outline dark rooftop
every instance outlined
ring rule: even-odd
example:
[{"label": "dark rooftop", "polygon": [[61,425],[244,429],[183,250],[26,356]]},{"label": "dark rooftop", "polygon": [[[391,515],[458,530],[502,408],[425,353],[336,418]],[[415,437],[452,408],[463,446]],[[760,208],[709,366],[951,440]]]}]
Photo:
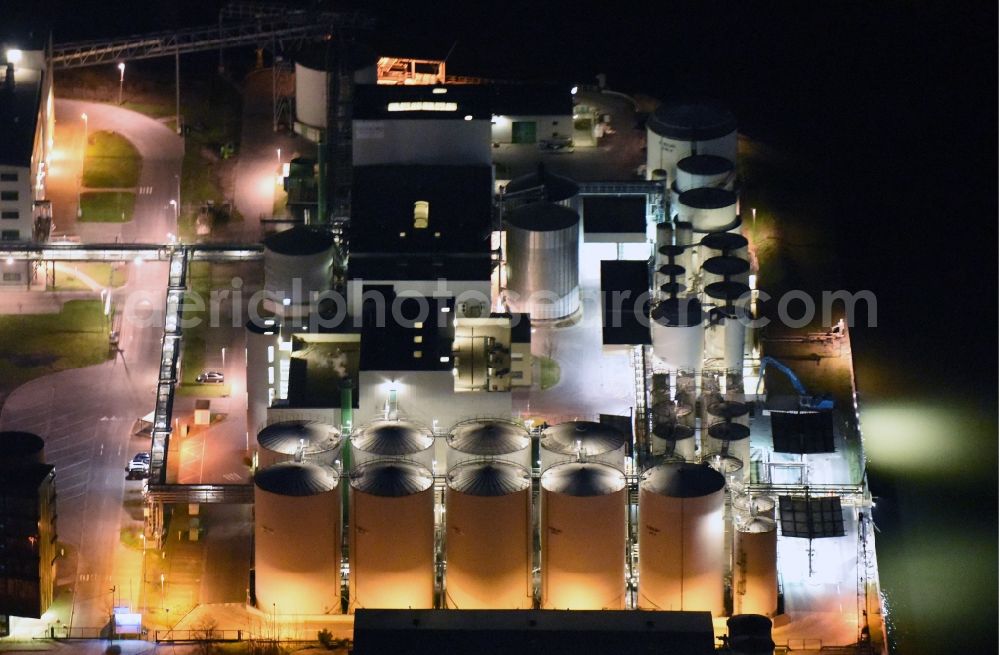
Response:
[{"label": "dark rooftop", "polygon": [[[361,330],[361,348],[360,371],[449,371],[453,368],[452,345],[454,338],[454,300],[450,298],[395,298],[390,290],[383,290],[384,296],[382,317],[377,310],[377,303],[370,300],[363,307],[363,326]],[[421,337],[418,343],[414,337]]]},{"label": "dark rooftop", "polygon": [[496,84],[492,86],[493,94],[493,113],[498,115],[515,116],[528,116],[532,115],[545,116],[557,115],[562,116],[573,115],[573,98],[570,86],[559,84]]},{"label": "dark rooftop", "polygon": [[0,477],[0,494],[13,497],[32,498],[36,496],[38,488],[47,477],[53,474],[55,467],[49,464],[29,464],[10,468],[4,468]]},{"label": "dark rooftop", "polygon": [[[648,322],[644,317],[648,315],[648,306],[649,276],[647,261],[617,260],[606,260],[601,262],[601,279],[603,323],[602,333],[604,345],[629,345],[652,344]],[[646,299],[642,307],[635,308],[636,298]]]},{"label": "dark rooftop", "polygon": [[[447,119],[462,120],[471,115],[473,119],[491,120],[491,99],[489,90],[485,87],[473,85],[357,85],[353,102],[353,118],[363,120],[414,119]],[[456,108],[452,110],[389,110],[390,103],[406,103],[409,102],[455,103]]]},{"label": "dark rooftop", "polygon": [[716,651],[710,612],[679,612],[616,610],[585,611],[549,610],[374,610],[359,609],[356,614],[354,652],[358,655],[398,652],[414,654],[451,652],[487,655],[517,653],[545,653],[549,655],[586,655],[592,653],[670,653],[676,655],[711,655]]},{"label": "dark rooftop", "polygon": [[[355,168],[350,231],[351,252],[348,277],[378,280],[415,279],[423,280],[444,279],[487,280],[492,269],[489,239],[492,223],[492,170],[485,166],[454,166],[380,165]],[[416,202],[427,202],[426,227],[416,228]]]},{"label": "dark rooftop", "polygon": [[[333,40],[319,43],[306,43],[290,55],[293,61],[313,70],[337,70],[338,46]],[[348,67],[354,71],[375,65],[378,57],[373,49],[355,42],[348,45],[346,55]]]},{"label": "dark rooftop", "polygon": [[583,201],[583,221],[585,233],[646,233],[646,197],[641,195],[628,195],[624,196],[584,196]]}]

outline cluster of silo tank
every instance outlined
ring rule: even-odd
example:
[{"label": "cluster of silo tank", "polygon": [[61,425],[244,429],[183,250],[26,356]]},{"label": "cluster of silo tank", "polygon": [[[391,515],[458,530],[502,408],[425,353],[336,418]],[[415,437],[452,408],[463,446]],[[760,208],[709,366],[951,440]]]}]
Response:
[{"label": "cluster of silo tank", "polygon": [[257,459],[259,467],[254,477],[254,586],[257,605],[284,614],[327,614],[341,611],[340,575],[342,548],[341,468],[339,461],[343,440],[338,428],[320,422],[291,420],[270,424],[257,435]]},{"label": "cluster of silo tank", "polygon": [[581,231],[579,186],[568,178],[547,172],[541,164],[536,172],[512,180],[506,187],[503,205],[503,223],[506,236],[505,264],[506,268],[506,301],[512,311],[528,313],[533,320],[555,320],[574,315],[580,308],[579,255]]},{"label": "cluster of silo tank", "polygon": [[[545,428],[539,440],[540,479],[536,526],[530,470],[532,439],[522,424],[500,419],[475,419],[456,424],[448,434],[447,472],[439,505],[432,470],[435,436],[423,426],[404,420],[377,420],[356,430],[350,441],[349,503],[344,517],[340,464],[342,438],[333,427],[313,422],[287,421],[268,426],[258,436],[258,461],[268,463],[256,473],[255,543],[256,597],[258,605],[286,615],[341,612],[341,530],[346,522],[349,566],[349,610],[385,608],[525,609],[535,607],[534,558],[538,536],[540,580],[538,606],[547,609],[625,609],[627,596],[628,488],[625,472],[626,437],[613,426],[579,420]],[[726,477],[708,465],[669,460],[644,472],[640,478],[638,514],[639,566],[638,608],[723,612],[723,586],[729,549],[724,542],[723,505]],[[743,611],[757,611],[768,603],[768,580],[775,580],[773,548],[763,500],[740,496],[734,565],[739,567]],[[436,572],[438,551],[445,565],[439,599]]]},{"label": "cluster of silo tank", "polygon": [[745,324],[739,319],[749,302],[749,265],[746,239],[739,234],[741,224],[735,162],[737,144],[735,119],[728,111],[711,105],[664,105],[652,115],[647,125],[647,167],[650,179],[662,180],[671,203],[667,221],[657,227],[651,318],[651,336],[655,354],[669,370],[709,367],[742,368],[745,340]]}]

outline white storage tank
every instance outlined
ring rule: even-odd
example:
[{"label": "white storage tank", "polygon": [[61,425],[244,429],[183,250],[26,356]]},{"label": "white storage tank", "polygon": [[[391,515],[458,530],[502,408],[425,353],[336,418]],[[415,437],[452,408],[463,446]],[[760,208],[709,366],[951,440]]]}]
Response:
[{"label": "white storage tank", "polygon": [[622,472],[604,464],[594,463],[569,463],[550,468],[543,473],[541,479],[541,608],[582,610],[625,609],[626,480]]},{"label": "white storage tank", "polygon": [[[376,56],[373,52],[357,44],[348,45],[345,52],[341,53],[335,42],[330,41],[311,47],[304,47],[294,55],[295,65],[295,121],[311,128],[325,129],[327,125],[327,101],[330,71],[337,72],[339,65],[339,59],[342,54],[345,58],[344,69],[351,72],[353,81],[362,84],[373,84],[377,83]],[[309,131],[298,129],[309,137]]]},{"label": "white storage tank", "polygon": [[697,188],[682,192],[678,195],[677,208],[677,214],[679,221],[691,223],[692,229],[696,232],[705,233],[729,230],[738,224],[737,211],[737,197],[734,192],[721,188],[708,187],[706,188]]},{"label": "white storage tank", "polygon": [[532,587],[531,480],[527,469],[511,463],[498,462],[467,462],[449,470],[446,494],[447,521],[446,552],[446,602],[450,609],[531,609],[533,600]]},{"label": "white storage tank", "polygon": [[308,312],[309,305],[317,295],[330,290],[331,286],[335,244],[333,236],[328,232],[300,225],[267,237],[264,241],[264,275],[265,309],[281,315],[302,315]]},{"label": "white storage tank", "polygon": [[543,471],[556,464],[582,459],[601,462],[614,467],[619,470],[624,470],[626,446],[626,437],[622,432],[613,426],[601,423],[585,421],[571,421],[548,427],[541,432],[540,445],[541,468]]},{"label": "white storage tank", "polygon": [[677,171],[674,188],[678,194],[696,188],[715,187],[733,190],[736,176],[736,168],[733,160],[721,156],[709,154],[699,154],[686,157],[677,163]]},{"label": "white storage tank", "polygon": [[340,476],[334,468],[308,462],[288,461],[259,470],[254,477],[254,540],[255,590],[258,607],[280,614],[327,614],[340,612],[341,520]]},{"label": "white storage tank", "polygon": [[371,461],[388,457],[416,462],[429,470],[433,470],[434,454],[434,438],[431,431],[418,423],[402,420],[380,420],[371,421],[354,432],[351,438],[352,456],[353,467],[360,466]]},{"label": "white storage tank", "polygon": [[688,463],[665,463],[643,472],[639,485],[639,575],[638,604],[640,608],[667,611],[709,611],[715,616],[723,615],[725,556],[723,508],[725,482],[721,474],[706,466]]},{"label": "white storage tank", "polygon": [[748,520],[759,517],[773,519],[775,518],[775,502],[772,497],[760,495],[741,494],[733,497],[733,507],[735,515],[741,520]]},{"label": "white storage tank", "polygon": [[434,603],[434,500],[433,477],[428,469],[413,462],[385,460],[355,468],[351,474],[349,541],[350,579],[350,612],[360,608],[401,609],[431,609]]},{"label": "white storage tank", "polygon": [[331,466],[338,460],[342,443],[340,430],[331,425],[317,421],[297,420],[275,422],[259,432],[257,436],[258,448],[258,466],[263,468],[279,462],[298,459]]},{"label": "white storage tank", "polygon": [[671,370],[685,369],[700,370],[702,366],[704,327],[704,315],[701,304],[696,298],[669,298],[659,301],[651,310],[650,323],[651,337],[654,353]]},{"label": "white storage tank", "polygon": [[687,461],[694,461],[696,453],[695,430],[684,423],[672,422],[661,422],[654,424],[652,431],[651,446],[653,455],[662,455],[668,458],[674,458]]},{"label": "white storage tank", "polygon": [[580,220],[578,213],[566,207],[549,202],[535,202],[517,208],[503,216],[506,233],[507,300],[512,312],[529,313],[533,320],[547,320],[563,318],[576,312],[580,308],[579,269]]},{"label": "white storage tank", "polygon": [[530,434],[524,426],[513,421],[501,419],[470,419],[459,423],[452,427],[447,439],[448,445],[447,463],[449,471],[459,463],[472,459],[480,460],[485,459],[512,462],[527,469],[531,469],[531,443]]},{"label": "white storage tank", "polygon": [[737,126],[735,118],[728,110],[713,104],[664,104],[657,108],[647,121],[647,176],[657,169],[666,170],[668,189],[677,177],[677,165],[679,161],[693,154],[706,154],[717,155],[736,162],[737,154]]},{"label": "white storage tank", "polygon": [[724,400],[717,398],[703,398],[705,409],[705,417],[702,424],[703,428],[702,440],[704,453],[718,453],[735,457],[743,463],[744,475],[748,477],[750,469],[750,425],[749,406],[746,402],[738,400]]},{"label": "white storage tank", "polygon": [[704,354],[707,365],[717,366],[721,368],[742,370],[744,362],[745,338],[747,327],[747,321],[751,318],[748,313],[732,305],[713,308],[710,312],[710,318],[705,333],[705,347]]},{"label": "white storage tank", "polygon": [[733,608],[735,614],[758,614],[766,616],[774,616],[777,611],[777,533],[775,521],[764,517],[756,517],[738,526],[735,534],[733,578]]}]

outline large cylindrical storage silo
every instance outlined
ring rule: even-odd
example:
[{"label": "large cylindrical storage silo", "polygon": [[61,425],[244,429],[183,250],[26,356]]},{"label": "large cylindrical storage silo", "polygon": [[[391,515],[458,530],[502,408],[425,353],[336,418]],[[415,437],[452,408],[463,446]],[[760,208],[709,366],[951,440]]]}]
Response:
[{"label": "large cylindrical storage silo", "polygon": [[769,496],[759,495],[753,496],[749,494],[741,494],[733,497],[732,503],[734,514],[741,520],[748,520],[759,517],[773,519],[775,518],[775,502],[773,498]]},{"label": "large cylindrical storage silo", "polygon": [[691,223],[693,231],[701,233],[705,233],[729,230],[737,223],[737,197],[734,192],[720,188],[708,187],[706,188],[697,188],[682,192],[678,196],[677,212],[678,220]]},{"label": "large cylindrical storage silo", "polygon": [[725,564],[723,508],[725,483],[721,474],[706,466],[687,463],[665,463],[643,472],[639,486],[639,594],[638,603],[640,608],[668,611],[708,611],[717,617],[723,613]]},{"label": "large cylindrical storage silo", "polygon": [[449,470],[460,463],[472,459],[480,460],[485,459],[512,462],[530,470],[531,466],[531,441],[529,431],[522,425],[513,421],[500,419],[472,419],[460,422],[451,428],[447,440],[448,444],[447,465]]},{"label": "large cylindrical storage silo", "polygon": [[351,453],[353,466],[358,467],[371,461],[386,458],[404,459],[415,462],[432,471],[434,458],[434,438],[432,432],[425,427],[414,422],[402,420],[375,420],[355,431],[351,438]]},{"label": "large cylindrical storage silo", "polygon": [[447,523],[446,550],[446,602],[450,609],[531,609],[533,601],[532,585],[531,480],[526,468],[506,462],[467,462],[449,470],[446,493]]},{"label": "large cylindrical storage silo", "polygon": [[716,105],[704,104],[664,104],[657,108],[647,121],[647,177],[651,177],[653,170],[662,169],[666,171],[668,188],[673,185],[677,175],[677,165],[679,161],[694,154],[707,154],[720,156],[736,162],[737,152],[737,127],[735,117],[727,110]]},{"label": "large cylindrical storage silo", "polygon": [[341,530],[341,505],[339,475],[335,469],[314,463],[293,461],[280,463],[258,471],[254,478],[254,540],[255,590],[258,607],[280,614],[323,614],[340,612]]},{"label": "large cylindrical storage silo", "polygon": [[325,129],[327,125],[329,75],[341,68],[339,60],[341,56],[346,57],[343,69],[352,71],[353,82],[363,84],[373,84],[377,83],[376,55],[366,47],[352,43],[342,50],[337,45],[335,40],[317,45],[304,47],[294,54],[295,66],[295,121],[313,128]]},{"label": "large cylindrical storage silo", "polygon": [[540,451],[541,467],[543,471],[556,464],[583,459],[600,462],[614,467],[623,471],[626,448],[626,437],[622,432],[613,426],[601,423],[585,421],[571,421],[548,427],[542,431],[540,442]]},{"label": "large cylindrical storage silo", "polygon": [[541,567],[542,576],[541,609],[567,609],[580,610],[625,609],[626,480],[622,472],[604,464],[583,462],[559,465],[546,470],[541,477]]},{"label": "large cylindrical storage silo", "polygon": [[678,193],[697,188],[714,187],[732,190],[735,184],[736,170],[734,161],[722,156],[707,154],[698,154],[684,158],[677,163],[677,172],[674,187]]},{"label": "large cylindrical storage silo", "polygon": [[0,431],[0,467],[10,467],[45,463],[44,446],[44,439],[32,433],[21,431]]},{"label": "large cylindrical storage silo", "polygon": [[[540,192],[546,201],[564,206],[579,213],[581,206],[581,200],[579,194],[579,186],[573,179],[549,172],[543,163],[539,163],[536,171],[523,175],[512,180],[507,184],[504,191],[505,195],[522,194],[527,195],[532,192]],[[516,204],[517,195],[513,195],[511,199]]]},{"label": "large cylindrical storage silo", "polygon": [[334,465],[340,454],[342,439],[340,430],[331,425],[317,421],[291,420],[272,423],[257,434],[258,452],[258,466],[262,468],[280,462],[296,459],[300,459],[330,466]]},{"label": "large cylindrical storage silo", "polygon": [[349,542],[350,576],[350,612],[360,608],[401,609],[430,609],[434,603],[434,500],[433,477],[427,468],[411,462],[387,460],[368,463],[351,471]]},{"label": "large cylindrical storage silo", "polygon": [[246,325],[246,349],[247,371],[246,381],[247,401],[247,431],[254,434],[264,426],[267,414],[267,409],[271,404],[272,398],[277,396],[280,385],[281,368],[279,362],[279,325],[275,319],[249,320]]},{"label": "large cylindrical storage silo", "polygon": [[527,313],[535,320],[560,319],[575,313],[580,307],[579,276],[579,255],[580,225],[579,214],[569,208],[548,202],[535,202],[518,208],[505,215],[507,276],[507,299],[512,311]]},{"label": "large cylindrical storage silo", "polygon": [[757,517],[737,527],[735,536],[733,578],[734,614],[759,614],[772,617],[777,611],[777,532],[775,522],[769,518]]},{"label": "large cylindrical storage silo", "polygon": [[275,233],[264,240],[264,276],[265,308],[281,315],[300,315],[307,311],[312,298],[331,289],[335,242],[330,233],[303,226],[297,226],[287,230]]},{"label": "large cylindrical storage silo", "polygon": [[748,313],[731,306],[714,308],[710,312],[711,317],[705,331],[705,347],[704,354],[706,362],[721,368],[743,370],[746,328],[749,317]]},{"label": "large cylindrical storage silo", "polygon": [[685,369],[700,370],[702,366],[703,356],[704,316],[701,304],[697,299],[693,298],[668,298],[657,303],[651,310],[650,322],[651,336],[654,354],[671,370]]},{"label": "large cylindrical storage silo", "polygon": [[744,477],[749,475],[751,465],[750,456],[750,408],[746,402],[738,400],[727,400],[704,398],[705,414],[702,424],[702,432],[703,454],[720,453],[738,458],[743,464]]},{"label": "large cylindrical storage silo", "polygon": [[654,423],[651,438],[652,455],[662,455],[668,458],[690,461],[694,461],[696,453],[695,430],[687,425],[676,422]]}]

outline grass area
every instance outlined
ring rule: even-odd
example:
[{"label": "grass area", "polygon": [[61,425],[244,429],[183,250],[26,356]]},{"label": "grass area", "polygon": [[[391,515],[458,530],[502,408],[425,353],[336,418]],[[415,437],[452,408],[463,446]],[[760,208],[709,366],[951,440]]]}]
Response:
[{"label": "grass area", "polygon": [[89,191],[81,194],[81,214],[78,220],[85,222],[95,222],[118,223],[131,221],[133,217],[135,201],[135,192],[111,191],[101,192]]},{"label": "grass area", "polygon": [[155,103],[126,101],[122,105],[122,107],[145,115],[152,118],[157,119],[175,115],[175,106],[171,105]]},{"label": "grass area", "polygon": [[109,360],[107,319],[103,315],[101,302],[97,300],[78,300],[65,303],[59,313],[45,314],[0,315],[0,393],[4,396],[28,381],[57,371],[94,365]]},{"label": "grass area", "polygon": [[[202,319],[195,324],[183,328],[181,362],[181,387],[192,387],[197,388],[212,386],[199,384],[194,380],[204,369],[205,362],[206,336],[209,326],[203,313],[195,314],[189,310],[189,306],[199,307],[190,301],[186,301],[185,307],[186,313],[184,318],[189,319],[197,317]],[[188,280],[190,290],[186,296],[191,295],[202,298],[205,303],[209,297],[212,286],[212,265],[207,262],[192,262],[188,270]]]},{"label": "grass area", "polygon": [[538,357],[540,368],[540,386],[543,391],[554,386],[559,382],[561,375],[561,369],[559,364],[553,359],[544,356]]},{"label": "grass area", "polygon": [[[229,396],[231,385],[227,383],[223,384],[204,384],[193,382],[193,378],[197,376],[201,369],[196,369],[191,378],[192,382],[183,382],[176,387],[176,394],[180,396],[204,398],[220,398]],[[201,344],[202,362],[204,358],[204,343]],[[188,344],[185,342],[184,349],[188,349]]]},{"label": "grass area", "polygon": [[233,144],[238,152],[242,114],[242,98],[233,88],[220,79],[214,78],[210,82],[195,89],[193,93],[184,98],[184,123],[190,129],[185,137],[185,152],[182,164],[181,191],[183,206],[178,227],[179,235],[184,239],[196,238],[196,221],[199,208],[209,200],[219,206],[224,202],[225,197],[216,168],[221,161],[220,148],[226,144]]},{"label": "grass area", "polygon": [[137,186],[141,165],[141,157],[133,144],[120,134],[106,131],[99,131],[89,135],[84,164],[82,182],[84,186],[90,188],[130,188]]},{"label": "grass area", "polygon": [[[112,263],[96,262],[82,262],[77,264],[69,264],[72,268],[92,278],[102,285],[109,285],[114,288],[122,286],[127,282],[127,270],[125,266],[121,265],[116,266]],[[59,291],[86,290],[91,288],[72,274],[60,271],[55,271],[55,284],[51,289]]]}]

